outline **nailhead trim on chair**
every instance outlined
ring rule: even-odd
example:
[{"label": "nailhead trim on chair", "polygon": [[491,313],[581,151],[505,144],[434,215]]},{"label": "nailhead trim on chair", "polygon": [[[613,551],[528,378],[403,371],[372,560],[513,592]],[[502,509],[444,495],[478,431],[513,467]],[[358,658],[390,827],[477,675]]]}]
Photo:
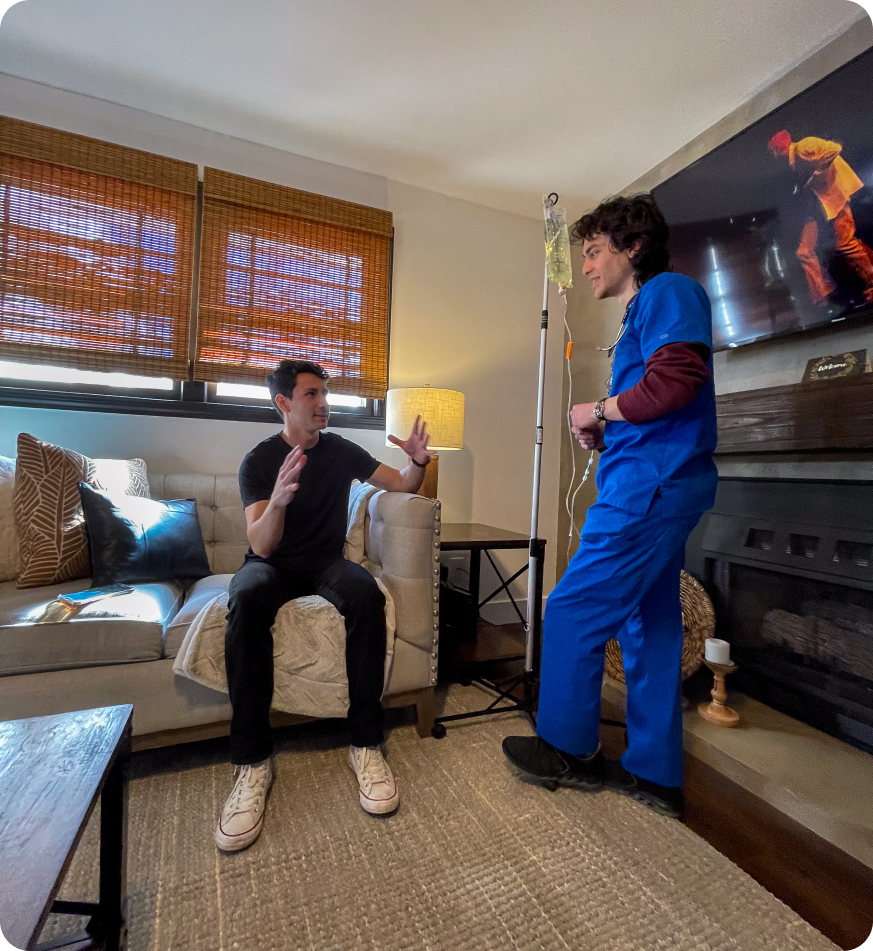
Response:
[{"label": "nailhead trim on chair", "polygon": [[435,607],[434,613],[432,649],[431,658],[434,662],[431,668],[431,685],[436,685],[437,677],[439,614],[440,560],[440,513],[441,505],[439,501],[435,500],[433,508],[434,514],[434,580],[433,585],[435,593],[434,598]]}]

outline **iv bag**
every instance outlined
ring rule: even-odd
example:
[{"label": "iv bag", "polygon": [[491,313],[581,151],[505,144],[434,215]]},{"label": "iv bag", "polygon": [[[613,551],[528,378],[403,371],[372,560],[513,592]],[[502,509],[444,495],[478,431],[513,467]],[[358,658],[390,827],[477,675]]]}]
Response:
[{"label": "iv bag", "polygon": [[545,246],[547,275],[549,281],[565,288],[572,287],[572,272],[569,237],[564,207],[552,204],[548,196],[544,196],[543,203],[545,230]]}]

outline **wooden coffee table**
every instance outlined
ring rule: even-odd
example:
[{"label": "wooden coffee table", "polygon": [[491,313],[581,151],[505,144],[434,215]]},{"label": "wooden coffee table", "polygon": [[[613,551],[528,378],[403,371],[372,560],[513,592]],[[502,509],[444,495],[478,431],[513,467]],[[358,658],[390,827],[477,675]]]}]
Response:
[{"label": "wooden coffee table", "polygon": [[[15,948],[63,948],[69,951],[92,949],[119,951],[125,943],[124,908],[126,885],[127,773],[131,744],[132,705],[110,707],[0,723],[0,930]],[[99,903],[55,900],[83,831],[99,797],[101,802],[100,838]],[[84,933],[42,946],[36,944],[50,911],[91,917]]]}]

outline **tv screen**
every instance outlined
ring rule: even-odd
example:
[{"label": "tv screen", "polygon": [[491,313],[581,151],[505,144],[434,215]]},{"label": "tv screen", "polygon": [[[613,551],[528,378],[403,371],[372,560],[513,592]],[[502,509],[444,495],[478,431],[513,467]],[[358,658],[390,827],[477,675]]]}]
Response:
[{"label": "tv screen", "polygon": [[704,286],[712,301],[714,349],[720,350],[782,335],[873,315],[873,52],[869,50],[652,190],[670,226],[671,263],[674,270],[691,276]]}]

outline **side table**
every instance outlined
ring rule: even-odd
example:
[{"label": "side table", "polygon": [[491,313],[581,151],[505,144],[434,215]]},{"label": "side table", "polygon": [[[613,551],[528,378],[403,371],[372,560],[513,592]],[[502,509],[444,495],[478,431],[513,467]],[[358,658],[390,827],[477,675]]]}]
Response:
[{"label": "side table", "polygon": [[[531,541],[528,536],[516,532],[479,523],[443,523],[441,527],[440,544],[440,551],[470,551],[470,574],[469,589],[475,600],[478,611],[501,592],[505,590],[521,622],[526,624],[526,618],[521,612],[512,595],[509,585],[527,570],[527,564],[505,580],[490,554],[492,550],[522,549],[529,550]],[[481,571],[481,555],[484,551],[501,584],[480,602],[479,594]],[[540,564],[540,575],[543,568]]]},{"label": "side table", "polygon": [[[121,951],[125,941],[124,909],[126,893],[127,775],[131,744],[132,705],[124,705],[0,723],[0,929],[14,948]],[[101,801],[100,832],[99,903],[55,900],[97,798]],[[84,933],[40,947],[39,936],[50,912],[90,917]]]},{"label": "side table", "polygon": [[[532,539],[520,533],[480,523],[445,523],[441,525],[440,551],[470,551],[470,593],[473,597],[476,617],[470,619],[474,626],[480,609],[502,591],[506,592],[520,620],[526,625],[526,619],[513,598],[509,585],[529,569],[527,563],[509,578],[504,578],[490,554],[492,550],[523,549],[529,551],[536,559],[535,600],[533,616],[533,674],[526,672],[505,682],[497,682],[478,676],[470,679],[496,694],[494,701],[484,710],[435,718],[432,735],[438,739],[447,735],[444,723],[515,710],[527,713],[532,719],[535,700],[533,687],[539,663],[542,620],[542,597],[545,545],[545,539]],[[479,601],[479,590],[482,551],[486,555],[500,582],[499,586],[483,599]],[[519,687],[523,688],[523,698],[513,694]]]}]

